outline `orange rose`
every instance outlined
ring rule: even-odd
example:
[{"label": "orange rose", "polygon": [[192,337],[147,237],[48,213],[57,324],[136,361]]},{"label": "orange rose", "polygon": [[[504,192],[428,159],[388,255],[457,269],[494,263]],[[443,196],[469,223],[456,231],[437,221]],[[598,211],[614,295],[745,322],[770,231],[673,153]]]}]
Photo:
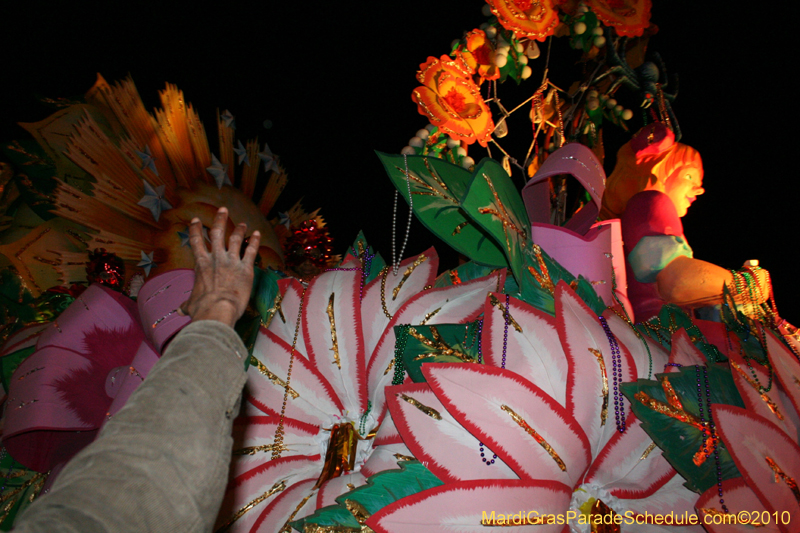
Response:
[{"label": "orange rose", "polygon": [[555,6],[561,3],[557,0],[486,0],[490,7],[492,12],[498,19],[502,26],[516,33],[518,37],[526,37],[540,41],[544,41],[549,36],[553,34],[559,22],[558,13]]},{"label": "orange rose", "polygon": [[604,25],[614,28],[618,35],[631,37],[640,36],[649,25],[651,13],[651,0],[588,0],[587,4]]},{"label": "orange rose", "polygon": [[452,137],[471,144],[476,141],[482,146],[486,146],[494,127],[491,112],[481,96],[479,88],[472,79],[472,73],[462,64],[451,59],[447,55],[440,58],[429,57],[427,62],[421,65],[416,77],[424,85],[412,91],[412,99],[418,106],[419,113],[427,117],[431,123]]},{"label": "orange rose", "polygon": [[484,30],[476,29],[466,34],[466,49],[461,48],[458,52],[465,64],[472,70],[478,73],[481,79],[491,80],[500,78],[500,70],[494,63],[494,57],[495,53],[493,48],[487,39]]}]

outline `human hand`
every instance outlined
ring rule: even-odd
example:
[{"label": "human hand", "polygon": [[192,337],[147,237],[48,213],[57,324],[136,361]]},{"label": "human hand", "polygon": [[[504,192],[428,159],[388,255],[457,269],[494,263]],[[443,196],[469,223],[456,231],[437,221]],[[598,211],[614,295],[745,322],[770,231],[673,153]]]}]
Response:
[{"label": "human hand", "polygon": [[245,311],[250,297],[254,274],[253,264],[259,248],[260,234],[257,230],[251,236],[243,257],[240,258],[241,245],[245,236],[246,224],[239,224],[229,238],[226,250],[224,236],[228,213],[226,207],[221,207],[217,213],[209,233],[211,244],[211,252],[207,250],[202,233],[202,225],[197,217],[190,222],[189,237],[190,245],[195,258],[195,283],[190,299],[181,306],[181,313],[190,315],[195,320],[217,320],[232,327]]}]

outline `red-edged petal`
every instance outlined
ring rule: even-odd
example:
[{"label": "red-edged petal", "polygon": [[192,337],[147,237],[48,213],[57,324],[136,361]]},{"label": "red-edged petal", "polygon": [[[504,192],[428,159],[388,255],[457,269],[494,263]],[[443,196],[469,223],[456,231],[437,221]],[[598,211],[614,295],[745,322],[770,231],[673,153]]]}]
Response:
[{"label": "red-edged petal", "polygon": [[571,486],[577,486],[591,461],[590,446],[585,434],[568,411],[531,382],[510,371],[484,365],[429,363],[421,367],[432,390],[454,418],[508,464],[522,478],[555,480]]},{"label": "red-edged petal", "polygon": [[[279,291],[281,295],[281,299],[279,308],[273,316],[269,326],[269,331],[289,345],[292,345],[297,324],[303,291],[302,285],[295,278],[286,278],[278,281]],[[295,346],[298,351],[305,354],[307,351],[304,338],[299,329],[297,339]]]},{"label": "red-edged petal", "polygon": [[345,493],[361,486],[366,483],[366,477],[360,472],[354,472],[337,477],[329,480],[322,485],[317,493],[316,508],[319,508],[336,504],[336,498]]},{"label": "red-edged petal", "polygon": [[784,391],[789,398],[794,408],[796,413],[800,414],[800,363],[790,350],[767,329],[766,334],[768,354],[771,363],[776,376]]},{"label": "red-edged petal", "polygon": [[[248,370],[247,399],[266,414],[279,415],[283,401],[291,351],[291,347],[271,332],[262,328],[256,341],[253,354],[262,364],[252,364]],[[297,398],[290,393],[287,400],[285,416],[314,425],[319,425],[330,421],[332,417],[339,416],[344,408],[331,386],[315,367],[296,349],[289,387],[297,394]]]},{"label": "red-edged petal", "polygon": [[[290,456],[267,462],[233,479],[228,484],[214,531],[219,529],[238,515],[228,531],[235,532],[258,531],[259,513],[263,513],[288,494],[299,492],[305,492],[309,482],[313,486],[320,472],[322,461],[320,455],[314,456]],[[314,501],[307,506],[308,513],[314,511]]]},{"label": "red-edged petal", "polygon": [[[800,447],[772,422],[743,409],[729,405],[713,404],[712,408],[717,430],[748,485],[757,495],[762,505],[770,511],[780,513],[787,510],[794,517],[800,517],[800,501],[787,482],[790,478],[796,482],[800,479]],[[781,531],[795,531],[796,527],[789,528],[781,525]],[[776,482],[776,472],[772,465],[783,473]]]},{"label": "red-edged petal", "polygon": [[363,466],[361,472],[364,476],[369,477],[385,470],[398,468],[398,462],[404,458],[414,458],[412,453],[403,442],[390,444],[376,446],[372,454]]},{"label": "red-edged petal", "polygon": [[[479,441],[450,415],[425,382],[417,384],[386,387],[387,405],[406,445],[415,457],[443,481],[450,482],[472,479],[512,479],[518,477],[499,458],[489,467],[481,460]],[[440,418],[435,418],[401,396],[402,394],[426,408],[434,409]],[[491,454],[485,445],[484,453]]]},{"label": "red-edged petal", "polygon": [[311,478],[295,484],[281,494],[268,505],[255,520],[248,533],[277,532],[292,530],[288,526],[289,522],[298,520],[314,512],[315,508],[315,496],[313,488],[316,482],[316,478]]},{"label": "red-edged petal", "polygon": [[[483,520],[498,520],[500,514],[506,516],[520,513],[523,520],[530,514],[531,519],[544,515],[563,515],[568,507],[572,490],[561,483],[550,481],[504,480],[475,480],[444,485],[404,498],[385,507],[368,519],[366,524],[377,533],[433,533],[477,531],[490,533],[508,531],[507,527],[500,525],[494,527],[482,525]],[[559,533],[569,530],[563,524],[544,524],[524,527],[538,533]]]},{"label": "red-edged petal", "polygon": [[637,377],[641,379],[652,379],[652,375],[648,375],[648,371],[652,368],[652,374],[663,372],[666,364],[669,359],[669,355],[664,348],[644,335],[639,337],[630,325],[610,309],[603,313],[609,326],[617,339],[628,348],[637,368]]},{"label": "red-edged petal", "polygon": [[[233,477],[240,475],[265,462],[271,460],[272,450],[278,424],[280,420],[279,416],[238,417],[234,422],[232,435],[234,440],[231,473]],[[320,446],[317,437],[320,432],[319,427],[308,424],[289,418],[284,418],[284,432],[282,456],[309,456],[321,454]]]},{"label": "red-edged petal", "polygon": [[631,511],[634,516],[647,514],[654,515],[662,515],[672,511],[677,515],[695,514],[694,505],[698,495],[684,487],[685,480],[678,473],[653,494],[645,498],[619,500],[620,506],[624,508],[623,513]]},{"label": "red-edged petal", "polygon": [[[615,412],[613,382],[613,357],[610,342],[598,318],[563,280],[556,286],[555,297],[556,316],[558,332],[569,363],[569,372],[567,384],[567,409],[576,419],[586,434],[591,444],[593,458],[617,431]],[[620,381],[629,382],[636,380],[636,366],[626,346],[617,339],[620,355]],[[619,393],[618,398],[627,414],[631,412],[629,402]],[[607,410],[603,413],[604,397],[608,397]],[[597,353],[601,354],[604,363],[601,367]],[[604,366],[606,379],[604,383]]]},{"label": "red-edged petal", "polygon": [[669,360],[670,366],[663,371],[666,372],[677,372],[679,368],[671,365],[677,365],[684,366],[705,365],[706,359],[697,347],[691,341],[685,329],[682,328],[673,334],[671,342],[671,348]]},{"label": "red-edged petal", "polygon": [[395,425],[390,413],[387,412],[382,421],[374,440],[374,446],[379,446],[387,444],[400,443],[402,442],[402,438],[399,433]]},{"label": "red-edged petal", "polygon": [[306,291],[302,324],[309,360],[331,385],[347,411],[354,417],[367,410],[367,394],[365,378],[365,360],[360,308],[360,294],[361,272],[356,270],[332,270],[319,275],[310,284]]},{"label": "red-edged petal", "polygon": [[[484,320],[481,345],[485,362],[496,367],[501,367],[503,358],[503,348],[506,344],[506,355],[505,368],[518,374],[535,384],[562,406],[566,406],[566,384],[568,372],[568,365],[557,330],[555,318],[515,298],[509,298],[510,316],[514,321],[506,326],[505,313],[499,306],[505,309],[505,294],[492,294],[486,300],[484,311]],[[515,325],[519,326],[522,331],[518,331]]]},{"label": "red-edged petal", "polygon": [[387,326],[371,357],[367,370],[369,388],[373,412],[384,413],[384,388],[391,382],[393,375],[391,366],[394,358],[395,338],[393,326],[404,324],[434,324],[465,323],[475,319],[483,309],[483,303],[487,293],[503,286],[505,279],[505,269],[496,273],[461,284],[422,291],[406,302],[395,314]]},{"label": "red-edged petal", "polygon": [[[439,259],[436,250],[432,247],[421,254],[407,259],[400,264],[398,276],[393,275],[391,267],[387,267],[387,271],[370,282],[364,289],[361,311],[363,334],[367,354],[371,354],[391,319],[385,314],[394,315],[401,306],[409,299],[422,291],[424,287],[434,283],[439,263]],[[406,272],[410,269],[410,273],[406,278]],[[419,262],[422,257],[426,258]]]},{"label": "red-edged petal", "polygon": [[[769,523],[766,523],[768,512],[759,502],[757,496],[747,485],[744,479],[740,477],[722,481],[722,487],[725,504],[729,511],[729,517],[723,518],[724,512],[719,501],[718,487],[715,485],[703,493],[697,501],[695,506],[700,517],[707,517],[705,526],[707,533],[751,533],[755,531],[762,533],[774,533],[779,531],[772,516],[769,516]],[[756,529],[748,522],[752,514],[755,522],[761,523],[762,512],[766,521]],[[733,517],[739,518],[741,515],[743,523],[733,522],[723,525],[722,520],[733,520]],[[721,522],[715,526],[714,521]],[[745,511],[743,515],[738,514]]]},{"label": "red-edged petal", "polygon": [[600,453],[591,466],[583,482],[595,484],[605,488],[615,497],[623,499],[637,499],[649,496],[662,487],[677,473],[663,456],[661,449],[655,446],[651,438],[642,430],[640,421],[632,413],[628,418],[626,432],[616,433]]}]

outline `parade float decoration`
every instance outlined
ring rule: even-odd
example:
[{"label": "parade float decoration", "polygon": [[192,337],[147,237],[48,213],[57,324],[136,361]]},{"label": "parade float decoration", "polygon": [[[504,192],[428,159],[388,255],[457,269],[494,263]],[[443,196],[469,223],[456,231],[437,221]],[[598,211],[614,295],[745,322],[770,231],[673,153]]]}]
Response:
[{"label": "parade float decoration", "polygon": [[[211,153],[196,113],[170,85],[162,95],[163,110],[147,115],[130,81],[111,86],[100,80],[81,107],[71,106],[32,129],[44,152],[23,144],[10,145],[17,173],[3,166],[3,179],[14,183],[0,205],[8,211],[21,196],[28,207],[4,219],[4,253],[17,271],[4,270],[6,341],[2,353],[3,387],[23,407],[5,420],[3,527],[45,486],[45,474],[87,443],[132,393],[169,339],[189,320],[174,313],[192,285],[188,249],[181,247],[187,221],[235,198],[244,202],[240,219],[268,236],[259,255],[264,270],[258,270],[251,309],[239,329],[251,352],[242,414],[235,422],[231,477],[215,528],[219,531],[339,532],[490,531],[516,525],[510,516],[525,510],[525,527],[539,531],[750,531],[792,531],[791,518],[800,517],[800,446],[800,366],[794,329],[781,319],[754,266],[734,272],[720,299],[721,336],[709,338],[688,310],[667,304],[653,317],[635,317],[626,290],[628,277],[618,217],[625,210],[606,199],[603,128],[658,127],[659,135],[637,134],[646,144],[620,151],[616,171],[651,179],[663,150],[681,138],[664,64],[656,53],[646,57],[651,2],[538,2],[487,0],[484,23],[454,42],[450,53],[421,62],[411,99],[428,122],[398,154],[377,153],[389,177],[415,217],[462,256],[463,263],[440,274],[434,249],[403,259],[407,236],[389,264],[360,235],[340,263],[317,213],[289,212],[270,225],[265,218],[286,178],[274,155],[254,141],[234,146],[233,116],[218,114],[219,156]],[[560,67],[550,58],[561,42],[580,58],[582,74],[568,86],[553,81]],[[82,428],[86,435],[66,443],[33,434],[25,408],[49,419],[51,430]],[[85,395],[68,392],[45,405],[30,390],[68,381],[90,384]],[[121,328],[128,332],[130,348],[104,360],[103,344],[84,341]],[[22,216],[34,217],[38,210],[57,214],[23,239],[10,239]],[[512,80],[519,86],[534,85],[518,105],[506,107],[498,88]],[[42,164],[56,165],[63,180],[39,191],[35,171]],[[47,363],[47,352],[69,351],[74,364],[59,369]],[[759,516],[747,525],[721,526],[743,511]],[[49,286],[86,279],[106,286],[55,288]],[[682,519],[658,526],[652,517],[671,511]],[[54,148],[52,135],[67,128],[72,136]],[[136,304],[114,291],[135,287]],[[542,79],[531,81],[536,60],[542,63]],[[271,174],[259,182],[257,158]],[[149,282],[130,280],[137,269]],[[527,115],[525,129],[511,122]],[[476,161],[475,152],[484,149],[489,157]]]}]

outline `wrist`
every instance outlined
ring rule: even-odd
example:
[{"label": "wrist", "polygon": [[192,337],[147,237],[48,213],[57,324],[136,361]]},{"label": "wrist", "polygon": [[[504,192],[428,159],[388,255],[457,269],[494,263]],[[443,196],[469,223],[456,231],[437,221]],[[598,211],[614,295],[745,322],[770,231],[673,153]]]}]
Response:
[{"label": "wrist", "polygon": [[212,320],[221,322],[231,327],[233,327],[241,314],[238,310],[234,303],[226,299],[204,302],[191,313],[192,319],[196,321],[203,320]]}]

